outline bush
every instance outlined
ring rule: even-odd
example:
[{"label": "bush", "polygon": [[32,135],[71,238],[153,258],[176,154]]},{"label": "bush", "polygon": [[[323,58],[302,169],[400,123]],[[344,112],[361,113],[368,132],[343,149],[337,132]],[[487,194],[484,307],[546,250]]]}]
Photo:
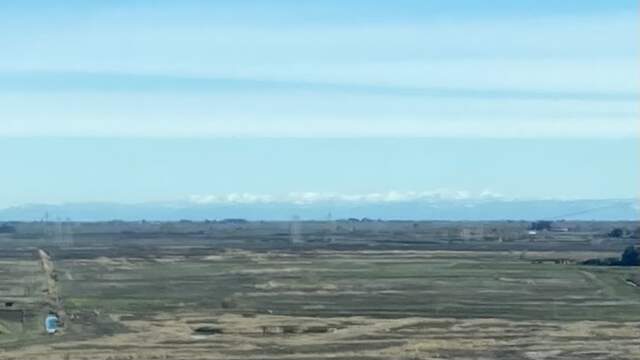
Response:
[{"label": "bush", "polygon": [[16,232],[16,228],[15,227],[8,224],[4,224],[0,225],[0,233],[14,233]]},{"label": "bush", "polygon": [[610,237],[616,238],[620,238],[624,236],[625,232],[622,228],[615,228],[609,232],[608,235]]},{"label": "bush", "polygon": [[599,258],[584,260],[586,261],[581,262],[582,265],[601,266],[616,266],[620,265],[620,261],[618,258],[612,257],[614,258],[597,259]]},{"label": "bush", "polygon": [[633,246],[628,246],[624,251],[621,257],[620,265],[623,266],[639,266],[640,264],[640,254],[637,249]]},{"label": "bush", "polygon": [[536,221],[531,223],[529,229],[530,230],[535,230],[539,231],[544,230],[550,230],[553,222],[551,221],[546,221],[542,220],[540,221]]},{"label": "bush", "polygon": [[603,266],[640,266],[640,254],[634,246],[630,246],[625,249],[620,258],[590,259],[580,263],[584,265]]},{"label": "bush", "polygon": [[224,309],[233,309],[237,307],[238,305],[237,301],[234,298],[230,297],[226,297],[228,298],[224,298],[221,303],[221,307]]}]

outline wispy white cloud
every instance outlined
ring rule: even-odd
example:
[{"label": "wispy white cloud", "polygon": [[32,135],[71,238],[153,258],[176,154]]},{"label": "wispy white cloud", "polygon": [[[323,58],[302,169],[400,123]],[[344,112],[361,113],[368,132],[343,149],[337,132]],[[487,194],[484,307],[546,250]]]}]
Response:
[{"label": "wispy white cloud", "polygon": [[[0,15],[0,46],[6,56],[0,56],[0,136],[195,137],[452,137],[527,138],[627,138],[640,136],[636,58],[640,52],[635,36],[638,29],[637,15],[629,12],[545,12],[534,15],[437,18],[416,12],[405,21],[379,21],[388,10],[382,11],[363,24],[300,21],[238,24],[211,20],[218,12],[214,4],[206,15],[188,6],[160,6],[138,8],[136,16],[118,7],[111,12],[101,11],[57,24],[33,20],[30,27],[8,15]],[[173,16],[181,8],[190,15],[182,18]]]},{"label": "wispy white cloud", "polygon": [[573,138],[640,138],[640,120],[634,118],[612,119],[603,118],[597,119],[556,118],[496,119],[487,118],[440,120],[437,114],[426,114],[424,119],[369,119],[364,116],[350,117],[346,114],[333,118],[329,116],[318,118],[313,115],[303,119],[284,114],[281,119],[267,118],[261,119],[259,114],[235,117],[231,115],[218,115],[218,119],[185,119],[180,122],[155,118],[152,114],[141,119],[125,116],[97,115],[91,120],[76,114],[70,118],[62,119],[54,124],[48,122],[46,113],[41,113],[38,120],[24,121],[18,117],[9,117],[2,120],[1,137],[41,137],[45,136],[76,137],[164,138],[494,138],[498,139]]}]

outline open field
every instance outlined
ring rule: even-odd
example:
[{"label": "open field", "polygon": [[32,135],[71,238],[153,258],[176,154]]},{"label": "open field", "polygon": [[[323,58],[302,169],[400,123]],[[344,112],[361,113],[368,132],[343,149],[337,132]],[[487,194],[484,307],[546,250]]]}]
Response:
[{"label": "open field", "polygon": [[[635,268],[582,266],[574,263],[587,258],[617,256],[634,238],[611,239],[605,235],[613,226],[636,228],[637,223],[579,223],[566,233],[543,232],[533,237],[526,233],[526,223],[419,223],[353,222],[313,223],[254,223],[88,224],[18,224],[19,231],[0,237],[0,295],[5,305],[0,315],[0,359],[502,359],[640,359],[640,289],[627,282],[640,271]],[[64,326],[60,334],[45,336],[40,322],[43,314],[57,306],[64,308]],[[39,261],[38,248],[50,254],[52,273],[48,275]],[[59,306],[46,299],[54,290],[60,298]]]}]

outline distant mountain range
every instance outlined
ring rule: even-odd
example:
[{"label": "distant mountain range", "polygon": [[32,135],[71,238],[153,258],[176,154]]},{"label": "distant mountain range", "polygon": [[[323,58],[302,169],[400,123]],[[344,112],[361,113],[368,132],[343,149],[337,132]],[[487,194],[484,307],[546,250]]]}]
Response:
[{"label": "distant mountain range", "polygon": [[52,220],[97,221],[120,220],[132,221],[139,220],[193,220],[239,218],[250,220],[290,220],[295,217],[307,220],[362,218],[393,220],[548,220],[640,220],[640,199],[560,200],[493,200],[448,200],[426,201],[406,201],[374,203],[332,202],[318,202],[310,204],[300,204],[280,202],[241,204],[199,204],[188,202],[127,204],[111,203],[75,203],[55,205],[33,204],[0,209],[0,221],[38,221],[46,218]]}]

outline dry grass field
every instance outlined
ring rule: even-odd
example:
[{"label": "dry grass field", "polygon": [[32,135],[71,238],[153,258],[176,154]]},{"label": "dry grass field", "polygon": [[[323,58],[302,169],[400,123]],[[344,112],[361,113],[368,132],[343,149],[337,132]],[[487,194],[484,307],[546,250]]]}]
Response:
[{"label": "dry grass field", "polygon": [[[0,237],[0,307],[0,359],[461,359],[640,359],[640,289],[628,281],[640,271],[634,268],[578,265],[579,260],[616,255],[635,239],[610,239],[605,235],[611,226],[634,227],[638,224],[582,223],[569,233],[543,233],[534,238],[526,234],[526,223],[365,223],[353,222],[296,224],[295,232],[288,223],[203,224],[67,224],[72,231],[49,230],[43,224],[18,224],[18,232]],[[64,325],[57,335],[45,335],[41,320],[50,309],[63,314]],[[40,261],[38,248],[50,254],[49,274]],[[60,299],[59,304],[50,300],[53,291]]]}]

